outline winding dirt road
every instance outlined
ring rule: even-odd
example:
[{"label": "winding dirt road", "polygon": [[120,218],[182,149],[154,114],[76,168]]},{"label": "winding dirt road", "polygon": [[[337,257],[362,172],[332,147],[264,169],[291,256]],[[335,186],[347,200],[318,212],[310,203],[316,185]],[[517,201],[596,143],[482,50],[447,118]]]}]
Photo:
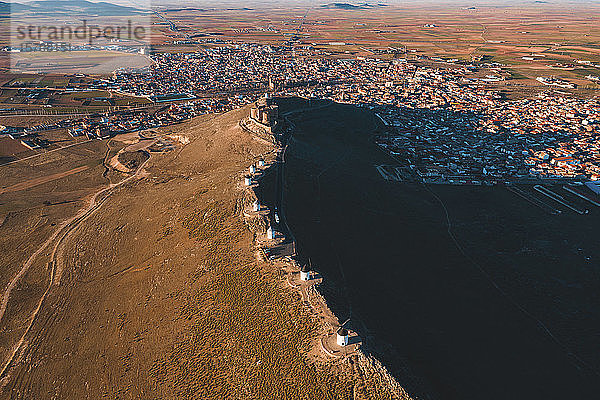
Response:
[{"label": "winding dirt road", "polygon": [[[144,169],[143,169],[150,159],[149,158],[141,164],[134,174],[116,183],[112,183],[92,195],[88,207],[80,210],[75,216],[62,222],[49,239],[44,242],[29,258],[8,285],[2,296],[2,300],[0,304],[0,322],[1,322],[7,308],[10,297],[12,291],[20,280],[27,272],[38,256],[49,246],[54,243],[49,262],[51,266],[50,277],[48,285],[40,299],[37,306],[32,313],[24,333],[19,341],[13,348],[9,356],[5,361],[0,372],[0,378],[3,378],[6,372],[11,365],[16,355],[22,347],[26,337],[32,327],[45,299],[53,286],[59,284],[63,269],[57,261],[57,254],[60,246],[79,225],[104,204],[112,190],[142,176]],[[109,195],[101,197],[105,193]]]}]

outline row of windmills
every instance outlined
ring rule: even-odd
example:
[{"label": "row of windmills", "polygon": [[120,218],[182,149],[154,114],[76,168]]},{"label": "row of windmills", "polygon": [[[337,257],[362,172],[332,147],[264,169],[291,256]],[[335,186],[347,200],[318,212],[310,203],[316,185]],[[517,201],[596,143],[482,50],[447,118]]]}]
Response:
[{"label": "row of windmills", "polygon": [[[250,187],[251,186],[255,183],[253,179],[253,175],[257,173],[257,166],[253,164],[249,167],[249,174],[245,175],[244,178],[244,186]],[[260,159],[257,164],[259,169],[260,168],[264,168],[266,164],[264,160]]]},{"label": "row of windmills", "polygon": [[[313,285],[321,282],[322,278],[318,273],[312,271],[310,263],[302,263],[299,272],[299,276],[294,274],[301,284],[298,286],[291,285],[297,287],[304,291]],[[249,166],[248,172],[243,178],[244,187],[255,190],[259,184],[258,179],[262,173],[266,165],[265,160],[261,159]],[[269,241],[268,247],[270,248],[281,243],[278,239],[281,239],[284,235],[279,233],[275,228],[281,222],[276,207],[273,214],[273,221],[269,220],[266,232],[266,240]],[[328,336],[327,342],[332,344],[325,344],[332,351],[337,352],[334,348],[336,345],[344,348],[349,345],[350,332],[342,325],[335,331],[334,336]],[[270,212],[268,207],[262,205],[256,197],[252,202],[250,208],[251,212],[247,215],[262,215],[266,217]]]},{"label": "row of windmills", "polygon": [[[266,166],[264,159],[260,159],[257,163],[249,166],[248,170],[248,174],[245,175],[243,179],[244,186],[249,188],[253,188],[258,186],[258,182],[255,175],[262,173],[262,171]],[[259,213],[268,212],[268,208],[263,206],[258,199],[254,199],[251,205],[251,211],[255,213]],[[266,232],[267,239],[272,240],[276,239],[278,236],[278,234],[274,228],[270,223]],[[275,218],[276,222],[279,222],[277,213],[275,213]]]},{"label": "row of windmills", "polygon": [[[249,166],[248,170],[248,174],[245,175],[243,181],[245,187],[254,187],[258,185],[258,181],[254,177],[265,168],[266,164],[264,160],[260,159],[257,163]],[[314,275],[311,271],[308,265],[303,265],[300,270],[300,280],[305,282],[310,280]],[[270,221],[266,231],[266,240],[274,240],[278,238],[279,234],[272,223]],[[256,213],[268,210],[267,208],[262,206],[259,200],[255,199],[251,205],[251,211]],[[280,223],[280,218],[277,211],[275,211],[273,217],[276,225]]]}]

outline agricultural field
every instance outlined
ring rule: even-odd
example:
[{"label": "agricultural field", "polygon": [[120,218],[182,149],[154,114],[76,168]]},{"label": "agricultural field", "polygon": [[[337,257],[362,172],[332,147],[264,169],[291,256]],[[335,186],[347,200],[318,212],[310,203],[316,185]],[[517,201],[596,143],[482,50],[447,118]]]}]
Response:
[{"label": "agricultural field", "polygon": [[[534,80],[539,75],[555,75],[592,89],[600,89],[600,86],[584,78],[588,74],[600,74],[600,68],[577,64],[577,60],[600,62],[600,50],[597,45],[600,39],[600,7],[592,3],[569,5],[548,4],[500,6],[484,5],[473,7],[446,5],[409,4],[353,8],[320,4],[309,8],[302,4],[263,8],[259,6],[241,9],[206,8],[164,8],[160,13],[177,27],[176,33],[167,24],[154,26],[167,38],[161,44],[188,39],[218,39],[279,45],[293,43],[300,46],[309,45],[323,52],[325,56],[339,57],[376,56],[383,59],[395,57],[413,58],[423,56],[469,61],[481,58],[486,62],[497,62],[507,65],[507,70],[522,78],[516,82],[539,86]],[[562,68],[556,64],[570,65],[574,68]]]},{"label": "agricultural field", "polygon": [[41,74],[44,73],[78,73],[111,74],[115,69],[122,68],[141,68],[150,64],[148,57],[138,54],[132,54],[123,52],[109,51],[71,51],[67,52],[30,52],[11,54],[11,70],[14,72],[20,72]]},{"label": "agricultural field", "polygon": [[59,84],[58,88],[51,87],[52,83],[59,80],[42,80],[39,84],[29,83],[25,78],[18,78],[10,81],[7,85],[0,89],[0,108],[5,109],[4,113],[8,113],[12,108],[37,110],[41,109],[45,112],[75,112],[84,110],[89,111],[102,111],[112,107],[147,104],[150,100],[140,97],[135,97],[103,90],[89,90],[67,91]]},{"label": "agricultural field", "polygon": [[19,142],[7,137],[0,137],[0,164],[11,161],[15,159],[17,155],[31,151]]}]

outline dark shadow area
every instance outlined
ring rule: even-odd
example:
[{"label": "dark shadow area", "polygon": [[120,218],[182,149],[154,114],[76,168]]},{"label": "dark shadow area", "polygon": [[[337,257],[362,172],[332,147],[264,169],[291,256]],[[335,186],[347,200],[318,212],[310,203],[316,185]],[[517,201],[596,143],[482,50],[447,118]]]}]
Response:
[{"label": "dark shadow area", "polygon": [[6,164],[13,161],[17,159],[16,157],[12,156],[0,156],[0,165],[5,164]]},{"label": "dark shadow area", "polygon": [[361,341],[360,337],[358,336],[350,336],[348,339],[348,344],[349,346],[360,343]]},{"label": "dark shadow area", "polygon": [[314,280],[320,279],[324,277],[319,273],[320,272],[312,271],[311,274],[311,279]]},{"label": "dark shadow area", "polygon": [[[446,399],[528,399],[594,398],[599,390],[600,344],[600,273],[597,261],[589,263],[576,249],[598,256],[600,247],[593,233],[600,222],[600,208],[587,215],[564,213],[559,217],[551,216],[502,187],[432,185],[430,189],[420,184],[385,180],[375,166],[384,164],[405,167],[399,159],[388,156],[373,141],[385,128],[373,112],[347,105],[335,105],[288,115],[295,128],[286,153],[284,196],[285,217],[297,241],[298,258],[304,263],[310,258],[313,267],[325,278],[320,290],[342,322],[348,318],[361,336],[366,350],[375,354],[413,395]],[[303,99],[280,99],[281,113],[308,106]],[[443,203],[448,210],[457,245],[449,234]]]},{"label": "dark shadow area", "polygon": [[[268,218],[269,224],[274,231],[274,235],[275,243],[264,249],[266,256],[270,259],[274,259],[288,256],[292,256],[295,252],[295,242],[286,222],[286,217],[284,212],[282,212],[283,193],[282,189],[284,172],[283,167],[283,156],[280,152],[276,157],[275,161],[268,165],[261,171],[254,174],[253,180],[258,183],[252,187],[261,205],[268,207]],[[286,123],[282,123],[282,130],[284,134],[278,139],[282,142],[287,139],[289,131],[288,127]]]}]

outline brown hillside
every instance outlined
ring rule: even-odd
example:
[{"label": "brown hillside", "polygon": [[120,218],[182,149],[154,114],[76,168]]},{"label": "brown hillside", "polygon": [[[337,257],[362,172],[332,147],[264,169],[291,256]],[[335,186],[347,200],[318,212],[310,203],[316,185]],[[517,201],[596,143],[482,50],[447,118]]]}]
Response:
[{"label": "brown hillside", "polygon": [[[187,136],[191,142],[168,153],[153,153],[144,179],[132,181],[116,189],[102,206],[70,233],[57,249],[53,283],[21,348],[4,376],[2,398],[75,399],[93,398],[128,399],[148,398],[249,399],[281,398],[298,399],[352,398],[354,391],[363,392],[365,376],[357,381],[350,379],[351,362],[315,363],[307,355],[319,331],[318,323],[301,304],[297,293],[284,286],[281,272],[273,266],[257,259],[251,229],[243,221],[240,211],[244,196],[239,184],[243,171],[260,156],[271,158],[273,149],[240,129],[238,123],[248,110],[239,110],[220,116],[206,116],[160,132]],[[382,388],[372,379],[372,394]]]}]

